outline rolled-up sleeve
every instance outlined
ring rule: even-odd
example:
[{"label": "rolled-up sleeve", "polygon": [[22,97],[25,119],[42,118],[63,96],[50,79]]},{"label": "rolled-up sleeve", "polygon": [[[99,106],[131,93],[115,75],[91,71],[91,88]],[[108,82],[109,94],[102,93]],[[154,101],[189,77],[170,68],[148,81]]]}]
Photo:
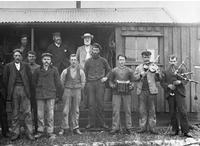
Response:
[{"label": "rolled-up sleeve", "polygon": [[62,87],[64,87],[65,80],[67,72],[67,68],[66,70],[65,68],[61,74],[60,79]]}]

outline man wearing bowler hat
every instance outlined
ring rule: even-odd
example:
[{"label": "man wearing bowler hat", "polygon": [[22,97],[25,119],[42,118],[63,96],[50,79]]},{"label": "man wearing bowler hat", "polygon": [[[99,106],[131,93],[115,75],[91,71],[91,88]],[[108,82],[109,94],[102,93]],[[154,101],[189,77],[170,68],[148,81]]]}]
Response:
[{"label": "man wearing bowler hat", "polygon": [[[34,73],[33,78],[33,82],[36,89],[36,93],[35,97],[37,101],[37,106],[38,106],[37,110],[38,118],[38,127],[37,131],[40,132],[34,137],[38,138],[41,137],[44,133],[45,127],[46,125],[47,134],[49,138],[55,138],[55,134],[53,134],[54,130],[54,108],[55,100],[58,94],[56,94],[56,92],[61,93],[57,91],[62,88],[59,75],[57,68],[51,65],[52,54],[48,53],[43,53],[42,56],[42,63],[41,67],[37,68]],[[44,119],[45,111],[46,110],[47,111],[46,114],[46,120]],[[45,121],[47,122],[45,125]]]},{"label": "man wearing bowler hat", "polygon": [[65,44],[62,43],[62,40],[60,32],[57,32],[53,33],[53,40],[54,42],[48,46],[47,52],[52,54],[53,55],[52,60],[53,66],[54,66],[58,68],[58,70],[60,75],[62,71],[70,65],[69,61],[70,51]]},{"label": "man wearing bowler hat", "polygon": [[[155,132],[156,120],[155,105],[154,101],[158,92],[158,88],[156,84],[156,82],[160,80],[161,76],[159,69],[159,68],[153,72],[150,70],[150,66],[154,63],[150,62],[151,52],[147,50],[146,50],[141,53],[143,61],[143,63],[136,67],[134,74],[136,80],[137,94],[139,97],[139,114],[140,112],[139,123],[140,129],[138,132],[142,133],[146,131],[150,131],[153,134],[157,134],[156,130]],[[153,65],[157,66],[156,64]]]}]

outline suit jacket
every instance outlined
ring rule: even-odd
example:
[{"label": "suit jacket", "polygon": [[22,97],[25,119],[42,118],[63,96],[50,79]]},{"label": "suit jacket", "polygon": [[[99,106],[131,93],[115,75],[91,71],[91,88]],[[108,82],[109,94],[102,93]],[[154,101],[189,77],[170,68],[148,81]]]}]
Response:
[{"label": "suit jacket", "polygon": [[[3,78],[4,83],[7,91],[7,96],[8,100],[12,99],[12,96],[15,85],[16,75],[16,68],[14,60],[13,62],[6,64],[4,69]],[[32,76],[30,68],[28,64],[24,62],[21,62],[20,65],[20,72],[24,86],[25,92],[28,98],[31,98],[31,94],[30,90],[32,87]]]},{"label": "suit jacket", "polygon": [[[147,79],[149,87],[150,93],[153,94],[158,94],[158,88],[156,82],[159,81],[161,76],[159,75],[161,74],[151,73],[149,70],[147,74]],[[144,72],[144,69],[143,64],[140,64],[140,65],[136,67],[136,69],[134,73],[134,76],[136,80],[137,94],[138,95],[140,95],[142,89],[143,83],[141,75],[140,75],[143,70]]]},{"label": "suit jacket", "polygon": [[56,46],[55,43],[52,43],[52,44],[48,46],[47,52],[51,53],[53,55],[52,60],[53,66],[57,67],[58,70],[61,75],[61,72],[70,65],[69,61],[69,57],[71,53],[71,52],[67,47],[65,44],[61,44],[61,46],[59,47]]},{"label": "suit jacket", "polygon": [[[76,54],[78,60],[82,69],[84,69],[85,64],[86,60],[86,56],[87,52],[86,53],[85,45],[78,47]],[[90,45],[90,54],[92,50],[92,45]]]},{"label": "suit jacket", "polygon": [[[176,75],[171,71],[170,67],[168,67],[164,72],[163,70],[162,76],[161,85],[164,89],[165,93],[165,97],[168,98],[170,94],[171,90],[168,87],[169,84],[173,84],[173,81],[180,80],[181,80],[181,84],[177,86],[176,87],[175,92],[183,96],[184,98],[186,95],[185,85],[187,84],[187,81],[186,81],[182,79]],[[182,68],[179,69],[178,73],[181,73],[179,74],[186,72],[186,69],[182,67]]]}]

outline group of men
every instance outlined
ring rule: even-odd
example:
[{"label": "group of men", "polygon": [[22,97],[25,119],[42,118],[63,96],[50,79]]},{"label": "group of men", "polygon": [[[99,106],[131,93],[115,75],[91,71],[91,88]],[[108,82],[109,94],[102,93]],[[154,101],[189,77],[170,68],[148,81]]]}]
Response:
[{"label": "group of men", "polygon": [[[158,93],[158,89],[156,82],[160,82],[165,91],[169,106],[171,118],[171,122],[173,135],[179,135],[179,122],[183,135],[189,137],[189,125],[187,115],[185,100],[185,89],[184,85],[188,82],[178,76],[177,73],[183,74],[186,70],[177,66],[177,57],[173,55],[169,57],[169,68],[161,72],[159,68],[155,63],[150,61],[151,52],[146,50],[142,52],[143,63],[137,66],[135,70],[126,67],[126,56],[122,54],[117,56],[118,65],[113,69],[111,69],[106,59],[100,56],[101,46],[97,43],[90,44],[94,36],[89,33],[85,33],[82,37],[84,41],[84,45],[78,48],[76,54],[69,54],[70,50],[63,45],[60,33],[54,33],[53,37],[54,43],[49,46],[46,52],[41,55],[42,65],[35,64],[36,54],[34,51],[28,51],[27,55],[23,53],[24,49],[19,47],[13,51],[13,61],[5,65],[2,76],[7,95],[6,96],[7,99],[12,101],[11,133],[12,132],[11,140],[19,139],[21,126],[20,122],[21,116],[25,126],[25,131],[28,139],[33,140],[42,136],[46,135],[50,138],[55,138],[54,129],[54,109],[55,103],[62,99],[63,105],[62,122],[60,128],[59,135],[66,134],[72,132],[81,136],[82,133],[79,128],[79,109],[81,98],[87,97],[89,109],[88,112],[88,124],[85,129],[100,127],[108,130],[109,128],[105,122],[104,115],[104,99],[105,83],[108,82],[113,94],[112,99],[113,114],[112,115],[112,125],[110,134],[115,134],[121,131],[120,110],[122,102],[125,114],[125,126],[124,133],[131,134],[132,123],[131,112],[131,92],[135,87],[139,100],[139,122],[140,130],[137,132],[142,133],[148,131],[153,134],[157,134],[155,129],[156,123],[156,117],[154,100]],[[177,118],[177,109],[180,113],[180,122]],[[34,124],[36,133],[33,137],[33,126]],[[6,136],[7,129],[2,133]],[[28,63],[24,62],[26,58]],[[69,55],[69,62],[67,58]]]}]

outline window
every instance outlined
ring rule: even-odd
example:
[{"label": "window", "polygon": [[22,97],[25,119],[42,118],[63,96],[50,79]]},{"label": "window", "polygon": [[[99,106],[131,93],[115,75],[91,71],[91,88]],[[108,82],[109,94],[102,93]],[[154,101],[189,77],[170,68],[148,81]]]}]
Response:
[{"label": "window", "polygon": [[151,61],[153,61],[158,55],[158,37],[125,37],[125,55],[127,56],[128,60],[129,61],[142,62],[141,52],[145,51],[143,50],[147,50],[151,51],[152,55],[151,56]]}]

